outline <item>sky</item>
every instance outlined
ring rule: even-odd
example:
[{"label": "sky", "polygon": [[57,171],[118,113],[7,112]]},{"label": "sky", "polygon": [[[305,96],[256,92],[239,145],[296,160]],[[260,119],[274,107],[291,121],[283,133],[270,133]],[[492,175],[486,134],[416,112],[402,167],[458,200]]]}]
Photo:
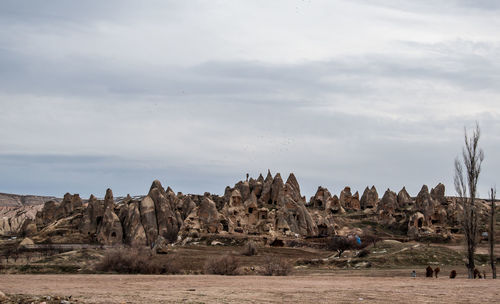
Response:
[{"label": "sky", "polygon": [[479,183],[479,195],[487,198],[488,188],[500,182],[500,120],[500,2],[495,0],[452,0],[430,1],[362,0],[148,1],[32,1],[2,0],[0,4],[0,192],[61,196],[67,192],[103,197],[107,187],[112,188],[116,196],[146,194],[154,178],[182,193],[223,193],[225,187],[249,176],[280,172],[283,178],[294,171],[304,195],[311,196],[321,184],[336,195],[347,185],[361,193],[366,186],[376,185],[380,196],[388,188],[398,192],[404,185],[415,196],[424,183],[432,187],[441,182],[447,186],[447,195],[453,195],[453,160],[462,153],[464,128],[472,128],[477,120],[482,131],[480,144],[486,154]]}]

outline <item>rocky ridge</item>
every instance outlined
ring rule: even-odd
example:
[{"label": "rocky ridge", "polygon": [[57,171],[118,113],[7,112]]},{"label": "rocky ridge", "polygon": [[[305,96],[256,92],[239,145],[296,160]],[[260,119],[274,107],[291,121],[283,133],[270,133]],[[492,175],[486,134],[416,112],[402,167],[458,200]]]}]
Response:
[{"label": "rocky ridge", "polygon": [[[125,244],[135,246],[161,247],[169,243],[186,243],[207,235],[233,236],[246,235],[261,237],[269,241],[281,238],[315,238],[344,233],[346,220],[350,215],[371,219],[390,229],[398,230],[412,238],[436,234],[447,235],[459,228],[460,207],[455,198],[445,196],[445,185],[439,184],[430,190],[424,185],[416,197],[412,199],[404,187],[397,193],[387,188],[381,199],[374,186],[365,189],[360,200],[358,191],[353,194],[349,187],[345,187],[338,196],[331,194],[325,187],[319,187],[309,203],[301,193],[299,184],[293,172],[284,182],[279,172],[273,177],[269,171],[265,178],[261,174],[257,179],[251,178],[237,183],[232,187],[227,186],[222,197],[208,193],[202,195],[187,195],[175,192],[168,186],[166,190],[156,179],[145,197],[125,197],[116,203],[111,188],[107,190],[104,200],[100,200],[92,195],[87,201],[82,201],[78,194],[66,194],[60,203],[52,200],[45,203],[33,219],[26,219],[16,230],[18,234],[29,236],[36,242],[77,242],[110,245]],[[485,212],[487,206],[480,201],[481,212]]]}]

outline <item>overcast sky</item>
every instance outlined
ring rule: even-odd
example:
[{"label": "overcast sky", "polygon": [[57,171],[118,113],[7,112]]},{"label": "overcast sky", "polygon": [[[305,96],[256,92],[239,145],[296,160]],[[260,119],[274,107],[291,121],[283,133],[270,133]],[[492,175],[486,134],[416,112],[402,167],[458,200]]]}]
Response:
[{"label": "overcast sky", "polygon": [[423,183],[433,186],[442,181],[447,187],[447,194],[453,195],[453,161],[463,147],[463,127],[472,127],[477,120],[482,128],[481,144],[486,156],[480,182],[480,195],[486,196],[488,187],[500,182],[500,35],[500,0],[478,0],[372,0],[194,1],[34,1],[2,0],[0,9],[0,192],[62,196],[66,192],[103,196],[106,188],[111,187],[116,195],[145,194],[154,178],[183,193],[223,193],[224,187],[245,178],[246,173],[280,172],[285,179],[291,171],[296,174],[303,193],[310,197],[321,184],[337,195],[346,184],[362,192],[365,186],[374,184],[382,195],[387,187],[397,191],[405,184],[411,195],[416,195]]}]

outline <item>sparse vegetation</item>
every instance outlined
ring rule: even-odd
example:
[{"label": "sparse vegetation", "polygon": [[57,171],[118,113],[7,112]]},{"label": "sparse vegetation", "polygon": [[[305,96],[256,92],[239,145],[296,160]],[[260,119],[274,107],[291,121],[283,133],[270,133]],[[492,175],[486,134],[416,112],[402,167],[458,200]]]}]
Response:
[{"label": "sparse vegetation", "polygon": [[362,249],[361,252],[360,250],[356,257],[361,258],[367,257],[370,253],[370,250],[366,249]]},{"label": "sparse vegetation", "polygon": [[286,276],[290,273],[292,269],[292,265],[291,264],[287,259],[278,257],[266,257],[266,258],[262,274],[268,276]]},{"label": "sparse vegetation", "polygon": [[204,274],[229,275],[237,275],[238,273],[239,262],[235,256],[231,255],[225,255],[218,257],[209,257],[206,261],[204,265]]},{"label": "sparse vegetation", "polygon": [[340,236],[336,235],[337,236],[334,236],[328,241],[327,246],[328,249],[333,251],[337,251],[338,253],[338,257],[340,258],[343,252],[347,250],[355,249],[356,245],[354,241],[344,236]]},{"label": "sparse vegetation", "polygon": [[374,246],[372,247],[376,247],[376,245],[381,239],[379,236],[373,233],[365,233],[362,238],[363,244],[367,244],[366,245],[371,243]]},{"label": "sparse vegetation", "polygon": [[101,260],[96,266],[96,270],[106,272],[111,272],[133,274],[176,274],[180,272],[178,265],[177,257],[173,256],[165,261],[159,261],[153,258],[151,254],[148,250],[136,248],[119,248],[113,249],[107,251]]},{"label": "sparse vegetation", "polygon": [[242,254],[248,256],[252,256],[257,255],[258,252],[257,245],[255,242],[250,240],[245,244],[243,249]]}]

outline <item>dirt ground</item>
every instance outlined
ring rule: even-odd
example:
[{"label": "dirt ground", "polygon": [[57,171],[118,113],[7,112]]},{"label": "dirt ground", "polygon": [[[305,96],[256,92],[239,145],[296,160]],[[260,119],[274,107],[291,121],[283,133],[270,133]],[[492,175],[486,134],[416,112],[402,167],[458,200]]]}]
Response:
[{"label": "dirt ground", "polygon": [[296,303],[364,303],[497,303],[500,298],[500,280],[468,280],[461,277],[454,280],[444,277],[429,279],[423,278],[421,272],[416,279],[410,278],[408,270],[396,270],[388,271],[375,270],[371,271],[342,271],[302,276],[275,277],[249,276],[171,275],[156,276],[152,275],[0,275],[0,290],[9,295],[21,294],[43,296],[71,296],[80,303]]}]

